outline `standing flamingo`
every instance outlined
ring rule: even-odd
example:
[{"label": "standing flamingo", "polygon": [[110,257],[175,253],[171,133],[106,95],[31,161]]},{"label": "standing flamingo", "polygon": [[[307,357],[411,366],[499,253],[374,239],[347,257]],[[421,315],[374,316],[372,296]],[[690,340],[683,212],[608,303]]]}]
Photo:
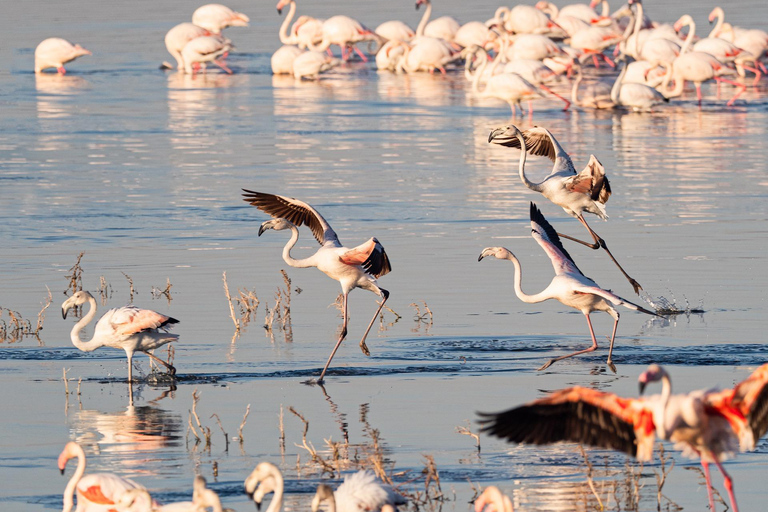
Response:
[{"label": "standing flamingo", "polygon": [[653,87],[641,83],[623,82],[628,70],[628,65],[623,63],[621,72],[616,79],[611,91],[611,100],[617,105],[628,107],[637,112],[642,111],[651,111],[653,107],[665,102],[669,102],[669,99]]},{"label": "standing flamingo", "polygon": [[[586,168],[577,174],[570,158],[551,133],[543,128],[535,127],[521,133],[516,126],[510,125],[494,129],[489,136],[489,142],[509,147],[522,148],[519,164],[519,175],[526,187],[542,194],[553,203],[563,208],[565,212],[579,220],[589,232],[595,242],[591,244],[557,232],[561,237],[578,242],[594,249],[603,248],[628,280],[638,295],[642,288],[639,283],[628,275],[610,252],[604,240],[589,227],[583,216],[585,211],[596,215],[602,219],[607,219],[605,205],[611,193],[609,182],[599,161],[592,154]],[[527,151],[531,151],[533,155],[546,156],[555,163],[551,172],[541,183],[533,183],[524,175],[524,169]]]},{"label": "standing flamingo", "polygon": [[[375,237],[357,247],[350,249],[341,244],[336,234],[324,218],[310,205],[297,199],[243,189],[245,201],[275,218],[263,223],[258,231],[259,236],[268,229],[281,230],[290,229],[293,234],[283,250],[283,259],[289,265],[296,268],[316,267],[331,278],[340,282],[343,296],[342,309],[343,321],[341,333],[317,382],[322,383],[325,374],[336,352],[347,334],[348,314],[348,295],[354,288],[361,288],[379,295],[382,299],[361,340],[360,347],[365,355],[370,355],[365,340],[376,318],[390,295],[388,291],[378,286],[376,279],[392,271],[389,260],[383,247]],[[315,254],[307,258],[296,260],[289,253],[298,240],[299,235],[298,226],[307,225],[321,246]]]},{"label": "standing flamingo", "polygon": [[714,509],[708,464],[714,462],[723,475],[733,510],[738,512],[732,481],[720,462],[740,451],[754,450],[756,441],[768,431],[768,364],[764,364],[731,390],[701,390],[682,395],[672,395],[671,381],[665,370],[657,365],[651,365],[639,378],[640,392],[648,383],[662,381],[662,394],[637,399],[620,397],[614,394],[581,387],[563,389],[522,406],[495,414],[480,413],[484,431],[509,441],[542,445],[565,441],[569,441],[622,451],[642,461],[652,461],[654,436],[674,442],[688,456],[701,459],[707,482],[710,511]]},{"label": "standing flamingo", "polygon": [[80,445],[75,442],[68,442],[58,458],[58,467],[63,475],[68,461],[76,456],[78,460],[76,471],[70,479],[63,494],[63,512],[71,512],[73,505],[73,494],[77,491],[77,505],[76,512],[102,512],[115,508],[110,506],[116,504],[124,493],[131,489],[144,489],[141,485],[131,480],[109,473],[95,473],[84,476],[86,465],[85,453]]},{"label": "standing flamingo", "polygon": [[223,29],[232,26],[247,27],[250,21],[248,15],[234,11],[228,7],[220,4],[208,4],[202,6],[195,10],[192,16],[192,23],[198,26],[205,28],[214,34],[220,34]]},{"label": "standing flamingo", "polygon": [[186,44],[193,39],[203,36],[207,36],[211,34],[208,30],[189,22],[184,22],[175,26],[168,31],[165,37],[165,42],[167,50],[174,57],[177,62],[177,69],[184,72],[184,61],[182,57],[182,51]]},{"label": "standing flamingo", "polygon": [[520,262],[508,249],[501,247],[486,247],[480,255],[478,261],[488,256],[512,261],[515,268],[514,283],[514,290],[519,299],[527,303],[538,303],[550,299],[555,299],[565,305],[581,311],[585,316],[589,327],[592,340],[592,347],[552,359],[538,369],[543,371],[556,361],[596,350],[597,344],[590,317],[591,312],[604,311],[615,320],[611,337],[607,365],[615,372],[615,367],[612,362],[612,353],[620,315],[613,305],[619,305],[654,316],[656,314],[624,299],[607,290],[601,288],[592,280],[583,275],[562,245],[557,234],[535,205],[531,203],[530,212],[532,236],[546,252],[552,263],[556,274],[549,286],[539,294],[529,295],[521,289],[522,271]]},{"label": "standing flamingo", "polygon": [[373,512],[380,511],[386,504],[393,507],[407,503],[406,499],[395,492],[391,485],[386,484],[379,479],[372,470],[361,470],[351,475],[346,475],[344,481],[335,491],[327,484],[318,485],[316,493],[312,500],[311,507],[312,512],[317,512],[322,502],[328,502],[328,512]]},{"label": "standing flamingo", "polygon": [[193,39],[186,44],[182,51],[182,58],[184,62],[185,73],[193,75],[201,68],[205,71],[207,62],[212,62],[223,70],[228,74],[232,74],[232,71],[223,61],[232,47],[230,41],[220,36],[215,36],[203,36]]},{"label": "standing flamingo", "polygon": [[104,346],[124,350],[128,360],[128,381],[132,383],[132,359],[135,352],[144,352],[152,359],[168,368],[173,376],[176,371],[173,366],[154,355],[150,352],[170,342],[178,340],[178,335],[165,332],[170,325],[180,322],[173,318],[150,310],[140,309],[132,305],[110,309],[97,322],[93,338],[85,343],[80,337],[80,333],[95,317],[97,310],[97,302],[88,291],[79,291],[62,303],[62,315],[65,320],[69,309],[89,302],[90,306],[88,313],[75,324],[71,332],[71,340],[74,346],[84,352],[90,352]]},{"label": "standing flamingo", "polygon": [[432,9],[431,0],[417,0],[415,8],[418,10],[422,4],[426,5],[424,13],[416,30],[416,37],[426,36],[444,40],[448,42],[452,42],[461,25],[456,19],[450,16],[442,16],[430,21]]},{"label": "standing flamingo", "polygon": [[279,33],[280,42],[286,45],[296,45],[301,49],[305,49],[312,43],[318,44],[322,39],[322,25],[325,20],[323,20],[304,15],[299,17],[291,27],[289,32],[289,27],[297,8],[295,0],[280,0],[276,6],[278,14],[281,14],[285,5],[290,4],[289,11],[280,28]]},{"label": "standing flamingo", "polygon": [[322,29],[322,39],[319,44],[311,43],[308,45],[311,50],[318,51],[324,51],[329,49],[330,45],[334,44],[340,46],[343,61],[347,61],[353,49],[365,63],[369,60],[355,45],[356,43],[377,38],[374,33],[356,20],[344,15],[336,15],[323,22]]},{"label": "standing flamingo", "polygon": [[44,69],[56,68],[59,74],[66,74],[64,64],[84,55],[93,55],[90,51],[82,47],[78,44],[73,44],[62,38],[53,37],[44,40],[35,48],[35,73],[41,73]]}]

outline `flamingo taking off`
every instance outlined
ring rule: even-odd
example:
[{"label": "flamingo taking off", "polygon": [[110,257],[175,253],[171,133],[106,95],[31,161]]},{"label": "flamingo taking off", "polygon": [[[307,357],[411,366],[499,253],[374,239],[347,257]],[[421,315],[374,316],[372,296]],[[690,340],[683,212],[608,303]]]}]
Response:
[{"label": "flamingo taking off", "polygon": [[[542,194],[553,203],[563,208],[565,212],[579,220],[586,228],[594,240],[593,244],[559,233],[561,237],[578,242],[594,249],[603,248],[628,280],[638,295],[642,288],[639,283],[628,275],[610,252],[604,240],[591,229],[583,217],[585,211],[596,215],[602,219],[607,219],[605,205],[612,191],[602,165],[592,154],[586,168],[577,174],[569,156],[549,131],[540,127],[534,127],[522,133],[514,124],[494,129],[489,136],[488,142],[508,147],[521,148],[521,154],[519,164],[519,175],[526,187]],[[541,183],[534,183],[528,180],[524,172],[527,150],[535,155],[546,156],[555,163],[551,172]]]},{"label": "flamingo taking off", "polygon": [[[372,238],[359,246],[351,249],[344,247],[327,221],[310,205],[297,199],[243,189],[245,201],[275,218],[262,223],[258,233],[260,237],[267,229],[282,230],[290,229],[293,234],[283,250],[283,260],[292,267],[299,268],[315,267],[333,279],[338,280],[342,288],[343,300],[342,307],[343,321],[341,333],[317,382],[322,383],[325,374],[336,352],[347,334],[348,314],[348,295],[354,288],[361,288],[379,295],[382,299],[360,342],[360,347],[365,355],[370,355],[365,340],[376,318],[391,293],[377,285],[377,279],[391,271],[390,262],[383,247],[376,238]],[[289,253],[299,239],[298,226],[307,225],[321,246],[314,255],[302,259],[294,259]]]},{"label": "flamingo taking off", "polygon": [[346,475],[344,481],[335,491],[327,484],[318,485],[316,493],[312,500],[311,507],[312,512],[317,512],[322,502],[328,502],[328,512],[369,512],[380,511],[386,505],[394,507],[407,503],[406,499],[395,492],[391,486],[381,481],[372,470],[361,470],[351,475]]},{"label": "flamingo taking off", "polygon": [[571,257],[564,248],[557,234],[535,205],[531,202],[530,213],[532,236],[549,256],[556,274],[549,286],[538,294],[528,295],[521,289],[522,271],[519,260],[508,249],[501,247],[486,247],[480,255],[478,261],[488,256],[511,261],[515,267],[514,290],[519,299],[527,303],[538,303],[550,299],[555,299],[565,305],[581,311],[586,317],[592,339],[592,347],[566,355],[554,358],[538,369],[543,371],[556,361],[596,350],[597,343],[590,318],[591,312],[604,311],[615,320],[611,337],[607,364],[615,373],[615,367],[612,362],[612,352],[620,315],[613,305],[619,305],[654,316],[656,314],[624,299],[607,290],[601,288],[592,280],[582,274]]},{"label": "flamingo taking off", "polygon": [[63,494],[63,512],[71,512],[73,505],[73,494],[77,491],[77,512],[102,512],[109,509],[109,505],[115,505],[126,491],[133,489],[145,489],[141,485],[131,480],[109,473],[96,473],[83,476],[86,468],[85,454],[81,446],[75,442],[68,442],[58,458],[58,467],[63,475],[67,464],[71,458],[77,457],[78,461],[76,471],[70,479]]},{"label": "flamingo taking off", "polygon": [[234,11],[228,7],[220,4],[207,4],[195,10],[192,17],[192,23],[208,30],[214,34],[220,34],[223,29],[232,26],[247,27],[250,21],[248,15]]},{"label": "flamingo taking off", "polygon": [[84,55],[93,55],[90,51],[82,47],[78,44],[73,44],[62,38],[53,37],[44,40],[36,47],[35,54],[35,73],[41,73],[44,69],[55,68],[61,74],[66,74],[64,64]]},{"label": "flamingo taking off", "polygon": [[581,387],[574,387],[556,391],[546,397],[503,412],[490,414],[480,413],[483,431],[509,441],[541,445],[568,441],[625,452],[641,461],[651,461],[655,436],[673,442],[688,456],[701,459],[707,482],[710,511],[714,509],[708,464],[714,462],[723,475],[733,509],[738,512],[731,479],[721,465],[721,461],[735,454],[736,450],[747,451],[754,450],[756,441],[768,431],[768,364],[764,364],[731,390],[700,390],[685,394],[672,395],[670,377],[659,365],[652,365],[639,377],[640,393],[651,382],[662,381],[662,394],[637,399],[620,397],[614,394]]},{"label": "flamingo taking off", "polygon": [[62,317],[66,319],[68,311],[87,302],[90,306],[89,312],[72,327],[71,340],[74,346],[84,352],[90,352],[104,346],[124,350],[128,360],[128,381],[132,383],[132,359],[135,352],[144,352],[152,359],[166,367],[174,375],[176,371],[173,366],[154,355],[151,351],[171,342],[178,340],[178,335],[165,332],[171,325],[180,322],[173,318],[150,310],[138,308],[132,305],[110,309],[97,322],[93,338],[85,343],[80,337],[80,333],[95,317],[97,310],[96,300],[89,292],[80,290],[62,304]]}]

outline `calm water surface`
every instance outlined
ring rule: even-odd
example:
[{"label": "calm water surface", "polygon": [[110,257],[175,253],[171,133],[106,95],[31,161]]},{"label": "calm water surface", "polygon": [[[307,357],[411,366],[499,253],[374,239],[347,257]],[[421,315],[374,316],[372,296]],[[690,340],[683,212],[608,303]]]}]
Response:
[{"label": "calm water surface", "polygon": [[[156,70],[166,55],[162,39],[167,29],[190,16],[197,2],[102,3],[79,0],[56,4],[37,2],[42,13],[29,20],[27,7],[13,6],[0,37],[0,221],[0,303],[34,322],[50,288],[53,297],[40,337],[0,345],[1,403],[0,499],[5,510],[58,509],[67,477],[59,476],[55,459],[67,440],[81,441],[89,456],[89,471],[112,471],[137,479],[163,501],[187,499],[195,472],[203,474],[231,508],[250,510],[241,482],[260,459],[279,463],[286,474],[289,508],[305,510],[319,477],[301,444],[302,423],[286,409],[291,405],[309,421],[308,440],[319,450],[348,439],[350,456],[366,456],[377,433],[389,467],[408,490],[421,489],[425,454],[435,457],[448,510],[467,511],[476,485],[499,484],[521,510],[593,510],[597,505],[586,484],[585,464],[577,446],[515,447],[483,436],[479,455],[471,438],[455,433],[479,412],[511,407],[563,386],[586,385],[634,397],[636,376],[652,361],[668,365],[677,390],[735,384],[765,360],[768,181],[764,150],[768,117],[765,81],[728,109],[709,85],[700,110],[692,92],[653,114],[559,110],[558,101],[537,102],[533,117],[517,124],[547,126],[581,166],[595,153],[607,169],[614,192],[608,205],[609,222],[588,219],[648,294],[706,310],[661,321],[623,311],[614,355],[618,374],[605,371],[605,351],[556,364],[547,374],[534,370],[550,357],[589,345],[584,316],[557,303],[523,304],[513,294],[511,264],[476,259],[484,246],[503,245],[516,252],[524,267],[523,287],[531,293],[545,288],[552,276],[551,266],[529,234],[528,203],[535,200],[558,231],[583,236],[580,225],[518,182],[517,152],[487,143],[488,131],[509,121],[507,105],[475,98],[459,72],[445,77],[378,74],[367,64],[350,64],[317,84],[270,76],[269,63],[280,21],[271,2],[229,2],[230,6],[251,16],[252,27],[227,31],[239,50],[230,58],[235,74],[188,77]],[[370,359],[355,346],[376,306],[370,292],[352,292],[349,339],[336,356],[325,390],[300,384],[320,372],[341,322],[333,306],[339,285],[315,270],[290,270],[292,341],[279,329],[271,337],[261,326],[282,282],[284,233],[256,234],[266,215],[241,201],[241,187],[299,197],[317,207],[349,246],[375,235],[385,245],[395,270],[380,281],[392,294],[387,312],[369,339]],[[102,277],[109,290],[101,309],[127,304],[133,279],[136,303],[180,318],[175,360],[180,375],[175,388],[147,383],[134,388],[134,404],[130,406],[124,354],[108,349],[82,354],[68,340],[73,323],[58,316],[70,268],[82,250],[83,286],[96,294]],[[768,447],[763,440],[756,451],[729,463],[743,511],[761,510],[768,494],[764,487]],[[372,26],[396,18],[418,23],[412,3],[333,2],[300,4],[298,11],[324,17],[344,11]],[[67,76],[32,74],[33,51],[39,41],[55,34],[80,43],[95,54],[70,64]],[[675,464],[662,493],[685,510],[703,510],[707,497],[694,463],[671,451]],[[628,470],[623,455],[591,449],[598,488],[609,509],[624,509]],[[605,255],[579,246],[567,246],[585,274],[633,301],[632,289]],[[253,321],[236,337],[221,283],[226,270],[231,293],[248,288],[262,301]],[[689,5],[647,1],[646,11],[669,23],[690,11],[704,32],[712,1]],[[446,1],[435,5],[435,14],[451,14],[463,21],[491,18],[496,3]],[[768,9],[763,2],[738,2],[725,9],[731,23],[763,29]],[[201,422],[212,429],[212,447],[196,446],[187,424],[195,389]],[[640,471],[642,510],[655,510],[657,461]],[[613,321],[597,313],[593,321],[603,346]],[[534,180],[547,174],[550,161],[533,158],[528,165]],[[317,245],[306,230],[293,254],[309,255]],[[252,406],[241,444],[233,441],[248,403]],[[413,302],[434,312],[433,322],[416,320]],[[171,302],[150,292],[171,283]],[[278,415],[284,410],[285,449],[281,451]],[[68,369],[70,396],[65,395],[61,369]],[[141,375],[150,372],[145,356],[138,357]],[[214,412],[231,439],[228,449]]]}]

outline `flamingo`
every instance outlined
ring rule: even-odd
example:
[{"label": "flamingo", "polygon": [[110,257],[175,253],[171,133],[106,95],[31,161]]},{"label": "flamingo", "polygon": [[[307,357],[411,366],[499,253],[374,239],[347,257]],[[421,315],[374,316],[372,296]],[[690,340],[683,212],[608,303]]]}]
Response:
[{"label": "flamingo", "polygon": [[304,52],[299,47],[291,45],[283,45],[271,56],[271,68],[273,74],[293,74],[295,59]]},{"label": "flamingo", "polygon": [[305,78],[314,80],[319,78],[319,75],[331,69],[339,64],[339,60],[318,51],[308,51],[297,55],[293,61],[292,68],[293,75],[296,80],[301,80]]},{"label": "flamingo", "polygon": [[399,20],[391,20],[381,23],[374,31],[374,33],[387,40],[391,40],[407,42],[411,40],[415,35],[415,31],[405,23]]},{"label": "flamingo", "polygon": [[386,505],[393,507],[407,503],[406,499],[395,492],[392,487],[378,479],[372,470],[361,470],[351,475],[346,475],[344,481],[335,491],[327,484],[318,485],[316,493],[312,500],[311,507],[312,512],[317,512],[324,501],[328,503],[328,512],[371,512],[380,511]]},{"label": "flamingo", "polygon": [[[526,187],[542,194],[553,203],[563,208],[566,213],[579,220],[589,232],[595,242],[591,244],[557,232],[561,237],[578,242],[594,249],[603,248],[628,280],[638,295],[642,288],[639,283],[627,274],[610,252],[604,240],[589,227],[583,216],[583,212],[589,212],[606,221],[605,204],[612,193],[608,180],[605,176],[603,167],[593,154],[584,170],[577,174],[570,158],[551,133],[543,128],[535,127],[521,133],[516,126],[510,125],[493,130],[489,137],[489,142],[509,147],[522,148],[519,164],[519,175]],[[538,156],[546,156],[555,163],[551,172],[541,183],[534,183],[528,180],[524,173],[527,150]]]},{"label": "flamingo", "polygon": [[474,508],[475,512],[514,512],[510,498],[502,493],[496,486],[489,486],[475,499]]},{"label": "flamingo", "polygon": [[295,0],[280,0],[277,5],[278,14],[281,14],[285,5],[290,4],[290,9],[279,30],[279,37],[281,42],[285,45],[296,45],[302,49],[306,49],[311,43],[318,44],[322,39],[322,25],[324,21],[319,19],[308,16],[300,16],[291,28],[289,34],[289,26],[295,14],[297,6]]},{"label": "flamingo", "polygon": [[[281,230],[290,229],[293,234],[283,250],[283,259],[289,265],[296,268],[315,267],[341,284],[343,298],[342,309],[343,321],[341,333],[317,382],[322,383],[326,372],[336,352],[347,334],[348,314],[348,294],[357,287],[378,294],[382,299],[360,342],[360,347],[365,355],[370,355],[365,340],[376,318],[390,295],[388,291],[378,286],[377,279],[391,271],[389,260],[383,247],[375,237],[357,247],[350,249],[341,244],[336,234],[326,220],[310,205],[297,199],[243,189],[244,200],[274,218],[263,223],[259,230],[259,236],[268,229]],[[297,260],[290,255],[290,251],[298,241],[299,233],[297,226],[307,225],[321,246],[315,254],[307,258]]]},{"label": "flamingo", "polygon": [[596,26],[592,26],[584,30],[578,32],[571,37],[570,46],[575,49],[584,52],[584,57],[592,56],[595,67],[599,67],[598,57],[601,57],[610,67],[615,67],[615,63],[607,56],[602,52],[607,48],[621,41],[622,35],[616,33],[609,28]]},{"label": "flamingo", "polygon": [[[762,69],[763,73],[768,73],[765,67],[759,60],[763,57],[768,49],[768,32],[757,29],[745,29],[737,27],[724,23],[724,13],[721,7],[715,7],[709,15],[709,20],[711,24],[717,18],[717,23],[708,37],[719,37],[728,41],[752,54],[757,65]],[[727,24],[728,30],[724,29]]]},{"label": "flamingo", "polygon": [[[535,7],[548,15],[563,31],[567,37],[569,37],[580,31],[590,27],[592,23],[579,17],[562,13],[557,6],[545,0],[540,0]],[[585,4],[580,4],[588,8]]]},{"label": "flamingo", "polygon": [[651,111],[653,107],[665,102],[669,102],[669,99],[652,87],[644,84],[630,82],[625,84],[624,80],[628,67],[625,63],[611,90],[611,100],[617,105],[628,107],[635,111]]},{"label": "flamingo", "polygon": [[205,71],[207,62],[212,62],[222,69],[228,74],[232,74],[232,70],[226,66],[222,59],[225,58],[232,47],[230,41],[220,36],[199,36],[198,37],[188,42],[184,47],[182,51],[185,73],[194,75],[201,66]]},{"label": "flamingo", "polygon": [[510,60],[526,59],[535,60],[542,60],[546,58],[557,56],[563,56],[564,52],[556,43],[546,36],[538,34],[524,34],[514,37],[514,41],[511,47],[507,51],[501,52]]},{"label": "flamingo", "polygon": [[400,55],[395,66],[397,71],[411,73],[421,71],[429,71],[431,74],[436,69],[440,70],[442,74],[446,74],[445,66],[454,61],[457,57],[443,41],[432,37],[423,36],[416,39],[415,44],[399,43],[405,49]]},{"label": "flamingo", "polygon": [[266,512],[279,512],[282,506],[283,495],[284,491],[284,480],[281,471],[274,464],[267,462],[260,462],[246,479],[244,485],[246,492],[254,501],[259,509],[265,494],[275,493]]},{"label": "flamingo", "polygon": [[453,41],[457,44],[465,48],[470,47],[473,45],[482,46],[489,38],[490,29],[483,23],[478,21],[470,21],[460,27],[454,36]]},{"label": "flamingo", "polygon": [[93,55],[90,51],[82,47],[78,44],[73,44],[63,38],[53,37],[44,40],[35,48],[35,73],[41,73],[44,69],[56,68],[59,74],[66,74],[66,70],[64,64],[84,55]]},{"label": "flamingo", "polygon": [[309,48],[314,51],[325,51],[333,44],[340,46],[342,56],[342,60],[346,61],[350,56],[346,52],[349,47],[356,52],[364,62],[368,61],[367,57],[355,46],[356,43],[369,40],[376,35],[356,20],[344,15],[338,15],[330,18],[323,22],[322,29],[322,41],[318,44],[310,43]]},{"label": "flamingo", "polygon": [[168,31],[165,37],[165,44],[168,51],[177,61],[177,68],[180,72],[184,70],[184,62],[182,56],[182,51],[185,45],[194,38],[210,35],[212,34],[206,29],[189,22],[184,22],[175,26]]},{"label": "flamingo", "polygon": [[206,486],[206,479],[199,475],[195,477],[193,485],[193,501],[177,502],[157,507],[153,506],[153,501],[148,491],[142,488],[130,489],[123,494],[120,499],[115,505],[116,512],[198,512],[212,508],[214,512],[222,512],[223,510],[220,500],[217,494]]},{"label": "flamingo", "polygon": [[548,87],[545,83],[550,83],[556,79],[558,75],[541,61],[530,59],[517,59],[506,64],[504,68],[504,73],[516,73],[532,84],[556,97],[565,103],[563,110],[567,110],[570,106],[570,102],[566,99]]},{"label": "flamingo", "polygon": [[624,398],[614,394],[581,387],[563,389],[522,406],[495,414],[480,413],[483,431],[509,441],[542,444],[570,441],[624,452],[642,461],[652,461],[654,436],[674,442],[689,457],[700,458],[707,482],[710,510],[715,510],[712,496],[709,464],[714,462],[723,475],[733,510],[738,511],[731,478],[720,462],[739,451],[754,450],[756,441],[768,431],[768,364],[762,365],[747,378],[733,388],[722,391],[700,390],[685,394],[672,395],[671,379],[663,368],[655,364],[649,366],[639,377],[640,393],[651,382],[662,382],[662,394],[638,398]]},{"label": "flamingo", "polygon": [[[699,108],[702,102],[701,83],[713,79],[719,82],[725,82],[739,88],[733,97],[727,102],[727,106],[731,106],[735,101],[746,89],[746,85],[723,77],[724,74],[735,74],[735,70],[728,68],[711,55],[703,52],[691,52],[681,53],[680,57],[669,63],[662,64],[666,67],[665,79],[661,85],[661,92],[668,98],[682,96],[685,80],[694,82],[697,94]],[[669,90],[669,81],[674,78],[675,86],[673,90]],[[687,41],[684,46],[688,45]]]},{"label": "flamingo", "polygon": [[[508,73],[494,74],[500,61],[500,55],[497,55],[494,61],[484,88],[482,91],[479,85],[481,77],[484,75],[488,60],[487,57],[481,59],[482,63],[472,76],[472,86],[474,93],[481,97],[490,97],[500,99],[508,103],[512,111],[513,117],[517,116],[515,106],[519,107],[522,115],[523,110],[521,104],[522,100],[531,100],[537,97],[545,97],[539,89],[519,75],[514,73]],[[469,74],[469,60],[464,66]],[[477,52],[487,53],[481,48],[477,48]],[[532,114],[532,109],[529,103],[529,114]]]},{"label": "flamingo", "polygon": [[178,340],[178,335],[165,332],[171,325],[180,322],[174,318],[146,309],[140,309],[132,305],[110,309],[97,322],[93,338],[85,343],[80,337],[80,333],[95,317],[97,310],[96,299],[88,292],[81,289],[62,303],[62,315],[65,320],[68,312],[71,308],[88,303],[90,307],[89,312],[72,327],[71,340],[74,346],[84,352],[90,352],[104,346],[125,350],[128,362],[128,381],[132,383],[132,359],[135,352],[144,352],[153,360],[163,365],[174,375],[176,371],[173,366],[154,355],[151,351],[171,342]]},{"label": "flamingo", "polygon": [[461,25],[456,19],[450,16],[442,16],[430,21],[432,9],[432,5],[430,0],[417,0],[416,5],[417,11],[421,5],[426,5],[425,11],[416,30],[416,36],[419,37],[423,36],[432,37],[450,42],[452,42]]},{"label": "flamingo", "polygon": [[383,70],[396,71],[400,58],[404,55],[406,50],[409,46],[398,40],[389,40],[380,48],[376,54],[375,59],[376,65],[378,70]]},{"label": "flamingo", "polygon": [[247,27],[250,20],[247,15],[234,11],[228,7],[220,4],[207,4],[196,9],[192,16],[192,23],[208,30],[214,34],[220,34],[223,29],[232,26]]},{"label": "flamingo", "polygon": [[520,4],[512,8],[506,16],[503,27],[509,32],[520,34],[544,34],[550,32],[552,28],[556,26],[552,20],[542,11],[532,6]]},{"label": "flamingo", "polygon": [[145,489],[141,485],[131,480],[109,473],[96,473],[83,476],[86,468],[86,458],[82,447],[77,442],[68,442],[58,458],[58,466],[63,476],[68,460],[77,457],[78,463],[75,472],[68,482],[63,494],[63,512],[71,512],[73,505],[73,494],[77,491],[77,505],[76,512],[105,512],[112,509],[126,491],[133,489]]},{"label": "flamingo", "polygon": [[[615,372],[615,367],[612,362],[612,352],[620,315],[613,305],[619,305],[654,316],[656,314],[624,299],[607,290],[601,288],[592,280],[583,275],[562,245],[557,234],[535,205],[531,203],[530,212],[532,236],[546,252],[552,262],[556,275],[548,287],[538,294],[528,295],[521,289],[522,269],[519,261],[508,249],[501,247],[486,247],[480,255],[478,261],[489,256],[512,261],[515,268],[514,285],[515,292],[519,299],[527,303],[538,303],[550,299],[555,299],[565,305],[581,311],[586,317],[593,343],[591,347],[567,355],[554,358],[538,369],[543,371],[556,361],[596,350],[597,344],[590,318],[591,312],[604,311],[615,320],[611,337],[607,365]],[[596,176],[595,168],[588,165],[592,170],[592,177]],[[600,164],[592,157],[595,163]]]},{"label": "flamingo", "polygon": [[611,98],[611,86],[604,82],[599,82],[589,85],[586,89],[583,99],[579,100],[578,95],[578,90],[583,78],[583,74],[580,70],[572,86],[571,97],[571,102],[579,106],[597,109],[614,109],[615,103]]}]

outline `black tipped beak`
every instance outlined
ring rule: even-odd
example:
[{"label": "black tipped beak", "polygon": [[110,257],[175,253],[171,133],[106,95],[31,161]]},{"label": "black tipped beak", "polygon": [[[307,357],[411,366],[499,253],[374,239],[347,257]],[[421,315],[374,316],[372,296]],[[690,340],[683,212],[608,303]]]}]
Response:
[{"label": "black tipped beak", "polygon": [[261,507],[261,502],[255,502],[256,509],[260,511]]},{"label": "black tipped beak", "polygon": [[258,236],[260,236],[264,233],[265,229],[263,225],[259,227]]},{"label": "black tipped beak", "polygon": [[280,16],[282,12],[282,9],[280,8],[278,8],[277,11]]},{"label": "black tipped beak", "polygon": [[64,467],[63,469],[62,467],[60,470],[61,475],[64,475],[65,471]]},{"label": "black tipped beak", "polygon": [[68,318],[67,317],[68,310],[63,308],[62,309],[62,318],[64,319]]},{"label": "black tipped beak", "polygon": [[642,395],[643,395],[646,384],[645,382],[639,382],[639,394]]},{"label": "black tipped beak", "polygon": [[483,261],[481,260],[485,257],[481,254],[478,258],[478,262],[481,261]]}]

